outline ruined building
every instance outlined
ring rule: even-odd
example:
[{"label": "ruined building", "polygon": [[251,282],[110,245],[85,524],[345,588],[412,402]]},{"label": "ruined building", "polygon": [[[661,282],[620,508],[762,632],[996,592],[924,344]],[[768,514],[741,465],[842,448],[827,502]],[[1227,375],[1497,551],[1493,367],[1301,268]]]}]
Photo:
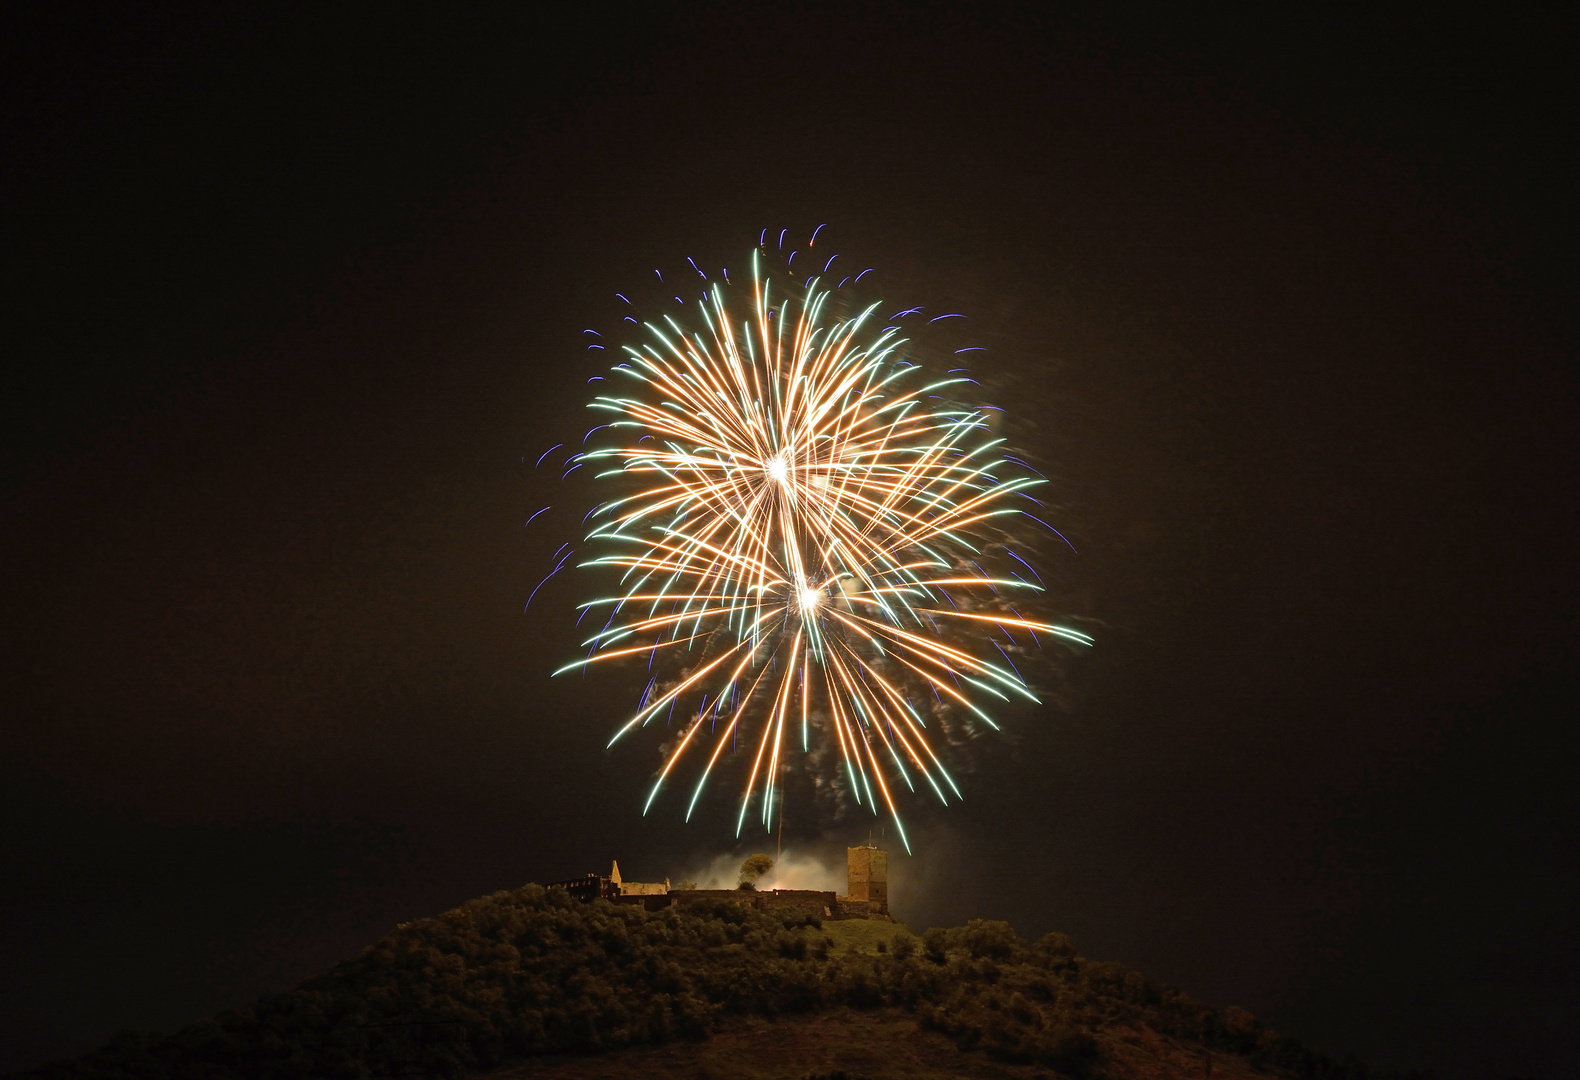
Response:
[{"label": "ruined building", "polygon": [[740,903],[762,910],[791,907],[823,919],[868,919],[889,920],[886,851],[870,844],[847,849],[848,884],[845,896],[832,891],[780,889],[764,890],[672,889],[668,878],[662,883],[629,882],[622,879],[617,862],[612,863],[611,874],[606,877],[591,873],[582,878],[548,884],[546,888],[565,891],[584,902],[602,898],[618,904],[634,904],[652,910],[710,900]]},{"label": "ruined building", "polygon": [[622,880],[617,861],[612,861],[611,883],[615,888],[616,896],[640,896],[667,895],[670,891],[670,882],[667,877],[662,883],[652,883],[626,882]]}]

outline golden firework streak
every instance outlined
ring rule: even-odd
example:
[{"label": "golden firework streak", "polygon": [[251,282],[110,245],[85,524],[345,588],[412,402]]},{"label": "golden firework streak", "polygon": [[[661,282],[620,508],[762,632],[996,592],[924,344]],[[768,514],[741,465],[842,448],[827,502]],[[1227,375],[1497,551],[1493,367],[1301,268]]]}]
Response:
[{"label": "golden firework streak", "polygon": [[761,723],[737,818],[737,835],[755,798],[763,824],[771,829],[792,707],[799,705],[803,754],[814,730],[832,729],[854,800],[876,811],[881,799],[909,849],[889,778],[915,791],[913,772],[944,802],[961,795],[928,737],[927,723],[904,687],[925,687],[996,728],[972,694],[1038,700],[1019,673],[973,654],[984,633],[1046,632],[1074,644],[1092,644],[1080,631],[994,610],[1002,593],[1040,589],[1017,576],[989,576],[977,563],[994,544],[982,530],[997,517],[1022,513],[1012,502],[1037,483],[999,455],[982,410],[949,406],[938,393],[961,378],[910,387],[917,366],[899,355],[905,343],[894,325],[873,332],[875,305],[842,319],[829,315],[831,294],[811,278],[799,299],[775,300],[754,252],[750,320],[734,325],[723,286],[713,283],[700,307],[703,331],[688,330],[671,317],[646,325],[652,340],[630,347],[614,370],[634,383],[631,396],[601,395],[589,407],[614,414],[606,429],[619,444],[585,451],[576,460],[608,465],[600,475],[643,484],[640,490],[599,506],[589,537],[611,551],[581,564],[620,572],[620,592],[581,606],[611,609],[604,628],[585,642],[590,654],[562,671],[604,661],[684,647],[696,660],[619,728],[609,745],[692,693],[702,701],[662,765],[645,805],[644,814],[705,725],[717,735],[685,814],[689,819],[722,753],[752,724]]}]

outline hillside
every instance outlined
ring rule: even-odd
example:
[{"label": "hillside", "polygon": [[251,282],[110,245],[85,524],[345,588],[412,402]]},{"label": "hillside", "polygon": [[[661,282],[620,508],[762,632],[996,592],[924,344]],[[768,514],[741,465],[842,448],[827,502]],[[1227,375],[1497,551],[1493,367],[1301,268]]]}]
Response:
[{"label": "hillside", "polygon": [[296,988],[159,1038],[128,1035],[83,1058],[52,1063],[24,1075],[40,1080],[345,1078],[379,1076],[599,1077],[624,1075],[795,1078],[844,1072],[850,1077],[1179,1077],[1367,1077],[1359,1063],[1337,1064],[1265,1028],[1241,1009],[1212,1010],[1121,965],[1085,960],[1060,933],[1026,944],[1005,923],[982,921],[915,934],[897,923],[819,921],[796,911],[759,912],[727,901],[651,912],[529,887],[476,899],[438,917],[403,925],[359,956]]}]

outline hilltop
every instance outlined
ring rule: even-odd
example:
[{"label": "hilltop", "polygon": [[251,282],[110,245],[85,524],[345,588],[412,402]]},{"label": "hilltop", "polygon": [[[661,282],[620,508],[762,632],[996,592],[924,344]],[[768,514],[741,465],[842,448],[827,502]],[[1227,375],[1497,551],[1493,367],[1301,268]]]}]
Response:
[{"label": "hilltop", "polygon": [[1006,923],[978,920],[917,935],[899,923],[860,920],[828,921],[794,909],[760,910],[723,900],[652,911],[530,886],[483,897],[434,918],[408,923],[319,978],[163,1037],[126,1035],[96,1052],[20,1074],[38,1080],[255,1080],[392,1076],[589,1077],[643,1074],[652,1077],[739,1076],[801,1080],[810,1075],[868,1077],[1347,1077],[1374,1076],[1356,1062],[1336,1063],[1267,1028],[1242,1009],[1212,1009],[1121,965],[1083,959],[1061,933],[1025,943]]}]

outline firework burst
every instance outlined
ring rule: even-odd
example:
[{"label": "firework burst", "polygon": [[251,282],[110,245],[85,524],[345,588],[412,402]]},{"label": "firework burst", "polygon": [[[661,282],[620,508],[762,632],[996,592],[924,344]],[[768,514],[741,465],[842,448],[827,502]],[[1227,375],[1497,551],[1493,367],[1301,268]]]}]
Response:
[{"label": "firework burst", "polygon": [[[1014,573],[993,574],[982,568],[1007,520],[1018,517],[1036,479],[1004,458],[985,411],[951,402],[961,378],[925,379],[897,326],[878,317],[878,306],[847,309],[814,276],[779,296],[754,251],[750,286],[710,283],[691,327],[671,316],[647,322],[645,342],[627,346],[592,408],[607,413],[601,445],[574,458],[625,488],[589,515],[595,556],[580,564],[613,572],[619,589],[581,606],[603,626],[584,643],[589,655],[560,671],[628,658],[660,671],[610,745],[659,717],[684,716],[647,799],[645,814],[685,760],[698,766],[685,811],[689,820],[727,748],[743,749],[751,761],[737,813],[737,835],[755,804],[762,824],[772,827],[776,792],[791,754],[828,739],[857,803],[889,812],[908,847],[895,803],[897,789],[925,787],[944,803],[961,794],[935,749],[936,723],[953,710],[996,728],[985,704],[1035,696],[997,639],[1014,648],[1043,634],[1084,646],[1092,640],[1076,630],[1020,617],[1013,597],[1042,590]],[[731,312],[732,295],[749,289],[748,303]]]}]

